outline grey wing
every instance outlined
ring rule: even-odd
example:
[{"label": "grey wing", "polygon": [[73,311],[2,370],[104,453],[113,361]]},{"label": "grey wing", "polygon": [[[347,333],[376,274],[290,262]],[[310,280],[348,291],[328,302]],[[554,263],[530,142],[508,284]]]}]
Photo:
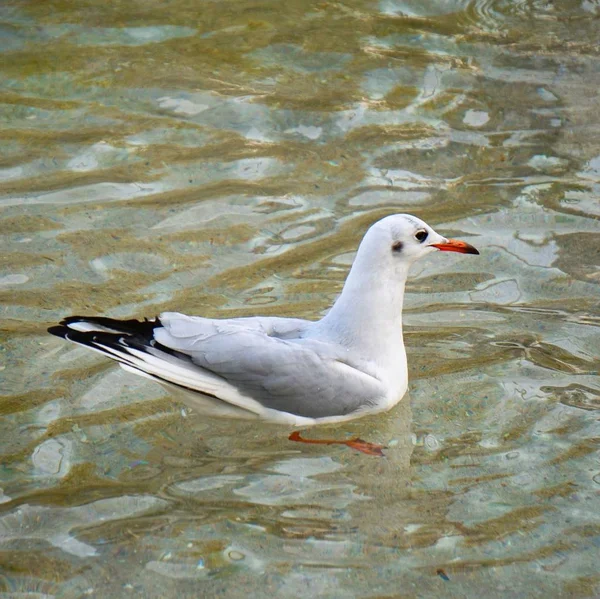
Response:
[{"label": "grey wing", "polygon": [[335,348],[296,337],[289,340],[291,326],[285,327],[285,323],[278,323],[287,331],[284,339],[266,334],[278,332],[249,322],[194,319],[170,314],[160,316],[164,329],[157,329],[155,336],[161,344],[190,356],[192,362],[208,375],[215,375],[228,384],[216,392],[223,401],[229,401],[231,385],[241,396],[250,398],[266,408],[309,418],[319,418],[345,415],[377,401],[386,393],[379,380],[337,359]]}]

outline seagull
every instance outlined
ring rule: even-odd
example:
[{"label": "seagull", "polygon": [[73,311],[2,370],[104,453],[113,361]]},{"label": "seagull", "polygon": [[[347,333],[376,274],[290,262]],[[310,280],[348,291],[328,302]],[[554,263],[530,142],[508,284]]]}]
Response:
[{"label": "seagull", "polygon": [[[407,358],[403,340],[402,313],[405,285],[410,267],[417,260],[437,251],[479,254],[478,250],[464,241],[445,238],[419,218],[406,214],[395,214],[376,221],[364,235],[340,295],[326,315],[317,321],[292,318],[260,316],[219,319],[165,312],[152,319],[120,320],[104,317],[71,316],[48,329],[49,333],[94,350],[118,362],[123,369],[156,381],[195,411],[208,416],[263,420],[293,427],[302,427],[341,422],[392,409],[406,393],[408,384]],[[346,441],[306,439],[294,430],[289,439],[311,443],[341,443],[367,453],[382,455],[380,447],[358,439]]]}]

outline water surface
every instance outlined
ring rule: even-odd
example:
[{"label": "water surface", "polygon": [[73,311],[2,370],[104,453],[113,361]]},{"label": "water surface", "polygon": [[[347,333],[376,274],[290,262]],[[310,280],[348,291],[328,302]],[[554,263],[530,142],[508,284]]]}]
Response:
[{"label": "water surface", "polygon": [[[433,597],[594,597],[600,595],[600,394],[599,365],[600,205],[600,6],[596,0],[515,2],[495,0],[306,2],[301,0],[128,2],[8,1],[0,8],[2,48],[0,187],[2,358],[0,412],[0,597]],[[359,240],[370,223],[392,212],[413,212],[442,232],[474,243],[482,256],[435,255],[415,265],[407,291],[405,320],[411,382],[409,395],[391,412],[316,432],[324,436],[359,436],[389,446],[383,460],[334,446],[301,446],[287,441],[288,430],[255,423],[231,423],[200,418],[172,401],[158,386],[121,371],[106,360],[47,335],[44,328],[73,312],[137,318],[170,309],[211,316],[262,314],[319,318],[338,294]]]}]

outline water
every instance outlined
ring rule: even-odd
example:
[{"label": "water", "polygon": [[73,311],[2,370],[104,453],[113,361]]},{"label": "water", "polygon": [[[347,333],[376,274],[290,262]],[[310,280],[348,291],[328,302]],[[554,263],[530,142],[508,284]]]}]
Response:
[{"label": "water", "polygon": [[[2,7],[2,63],[0,177],[2,378],[0,406],[0,597],[433,597],[591,597],[599,595],[600,493],[599,361],[600,123],[599,3],[594,0],[543,2],[382,0],[378,2],[102,2],[5,2]],[[406,318],[411,393],[389,413],[306,434],[344,438],[354,435],[389,446],[383,460],[336,446],[301,446],[287,441],[288,430],[266,425],[202,420],[168,398],[156,385],[122,372],[103,359],[47,335],[44,328],[71,313],[143,316],[170,309],[211,316],[260,314],[320,317],[339,291],[358,241],[370,223],[391,212],[414,212],[445,234],[467,239],[482,251],[480,258],[437,254],[416,265],[408,287]]]}]

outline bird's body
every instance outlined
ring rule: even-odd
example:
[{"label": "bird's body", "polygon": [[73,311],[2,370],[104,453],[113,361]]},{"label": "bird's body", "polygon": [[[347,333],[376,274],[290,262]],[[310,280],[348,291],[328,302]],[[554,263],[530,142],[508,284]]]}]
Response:
[{"label": "bird's body", "polygon": [[468,253],[478,253],[471,245],[443,238],[422,221],[409,215],[393,215],[374,224],[364,237],[342,293],[326,316],[315,322],[295,318],[261,317],[211,319],[168,312],[151,321],[117,320],[100,317],[69,317],[49,332],[100,352],[116,360],[127,370],[156,380],[197,411],[210,415],[237,418],[256,418],[296,426],[303,426],[347,420],[391,408],[404,396],[408,385],[407,365],[402,333],[402,307],[406,277],[413,261],[435,249]]}]

